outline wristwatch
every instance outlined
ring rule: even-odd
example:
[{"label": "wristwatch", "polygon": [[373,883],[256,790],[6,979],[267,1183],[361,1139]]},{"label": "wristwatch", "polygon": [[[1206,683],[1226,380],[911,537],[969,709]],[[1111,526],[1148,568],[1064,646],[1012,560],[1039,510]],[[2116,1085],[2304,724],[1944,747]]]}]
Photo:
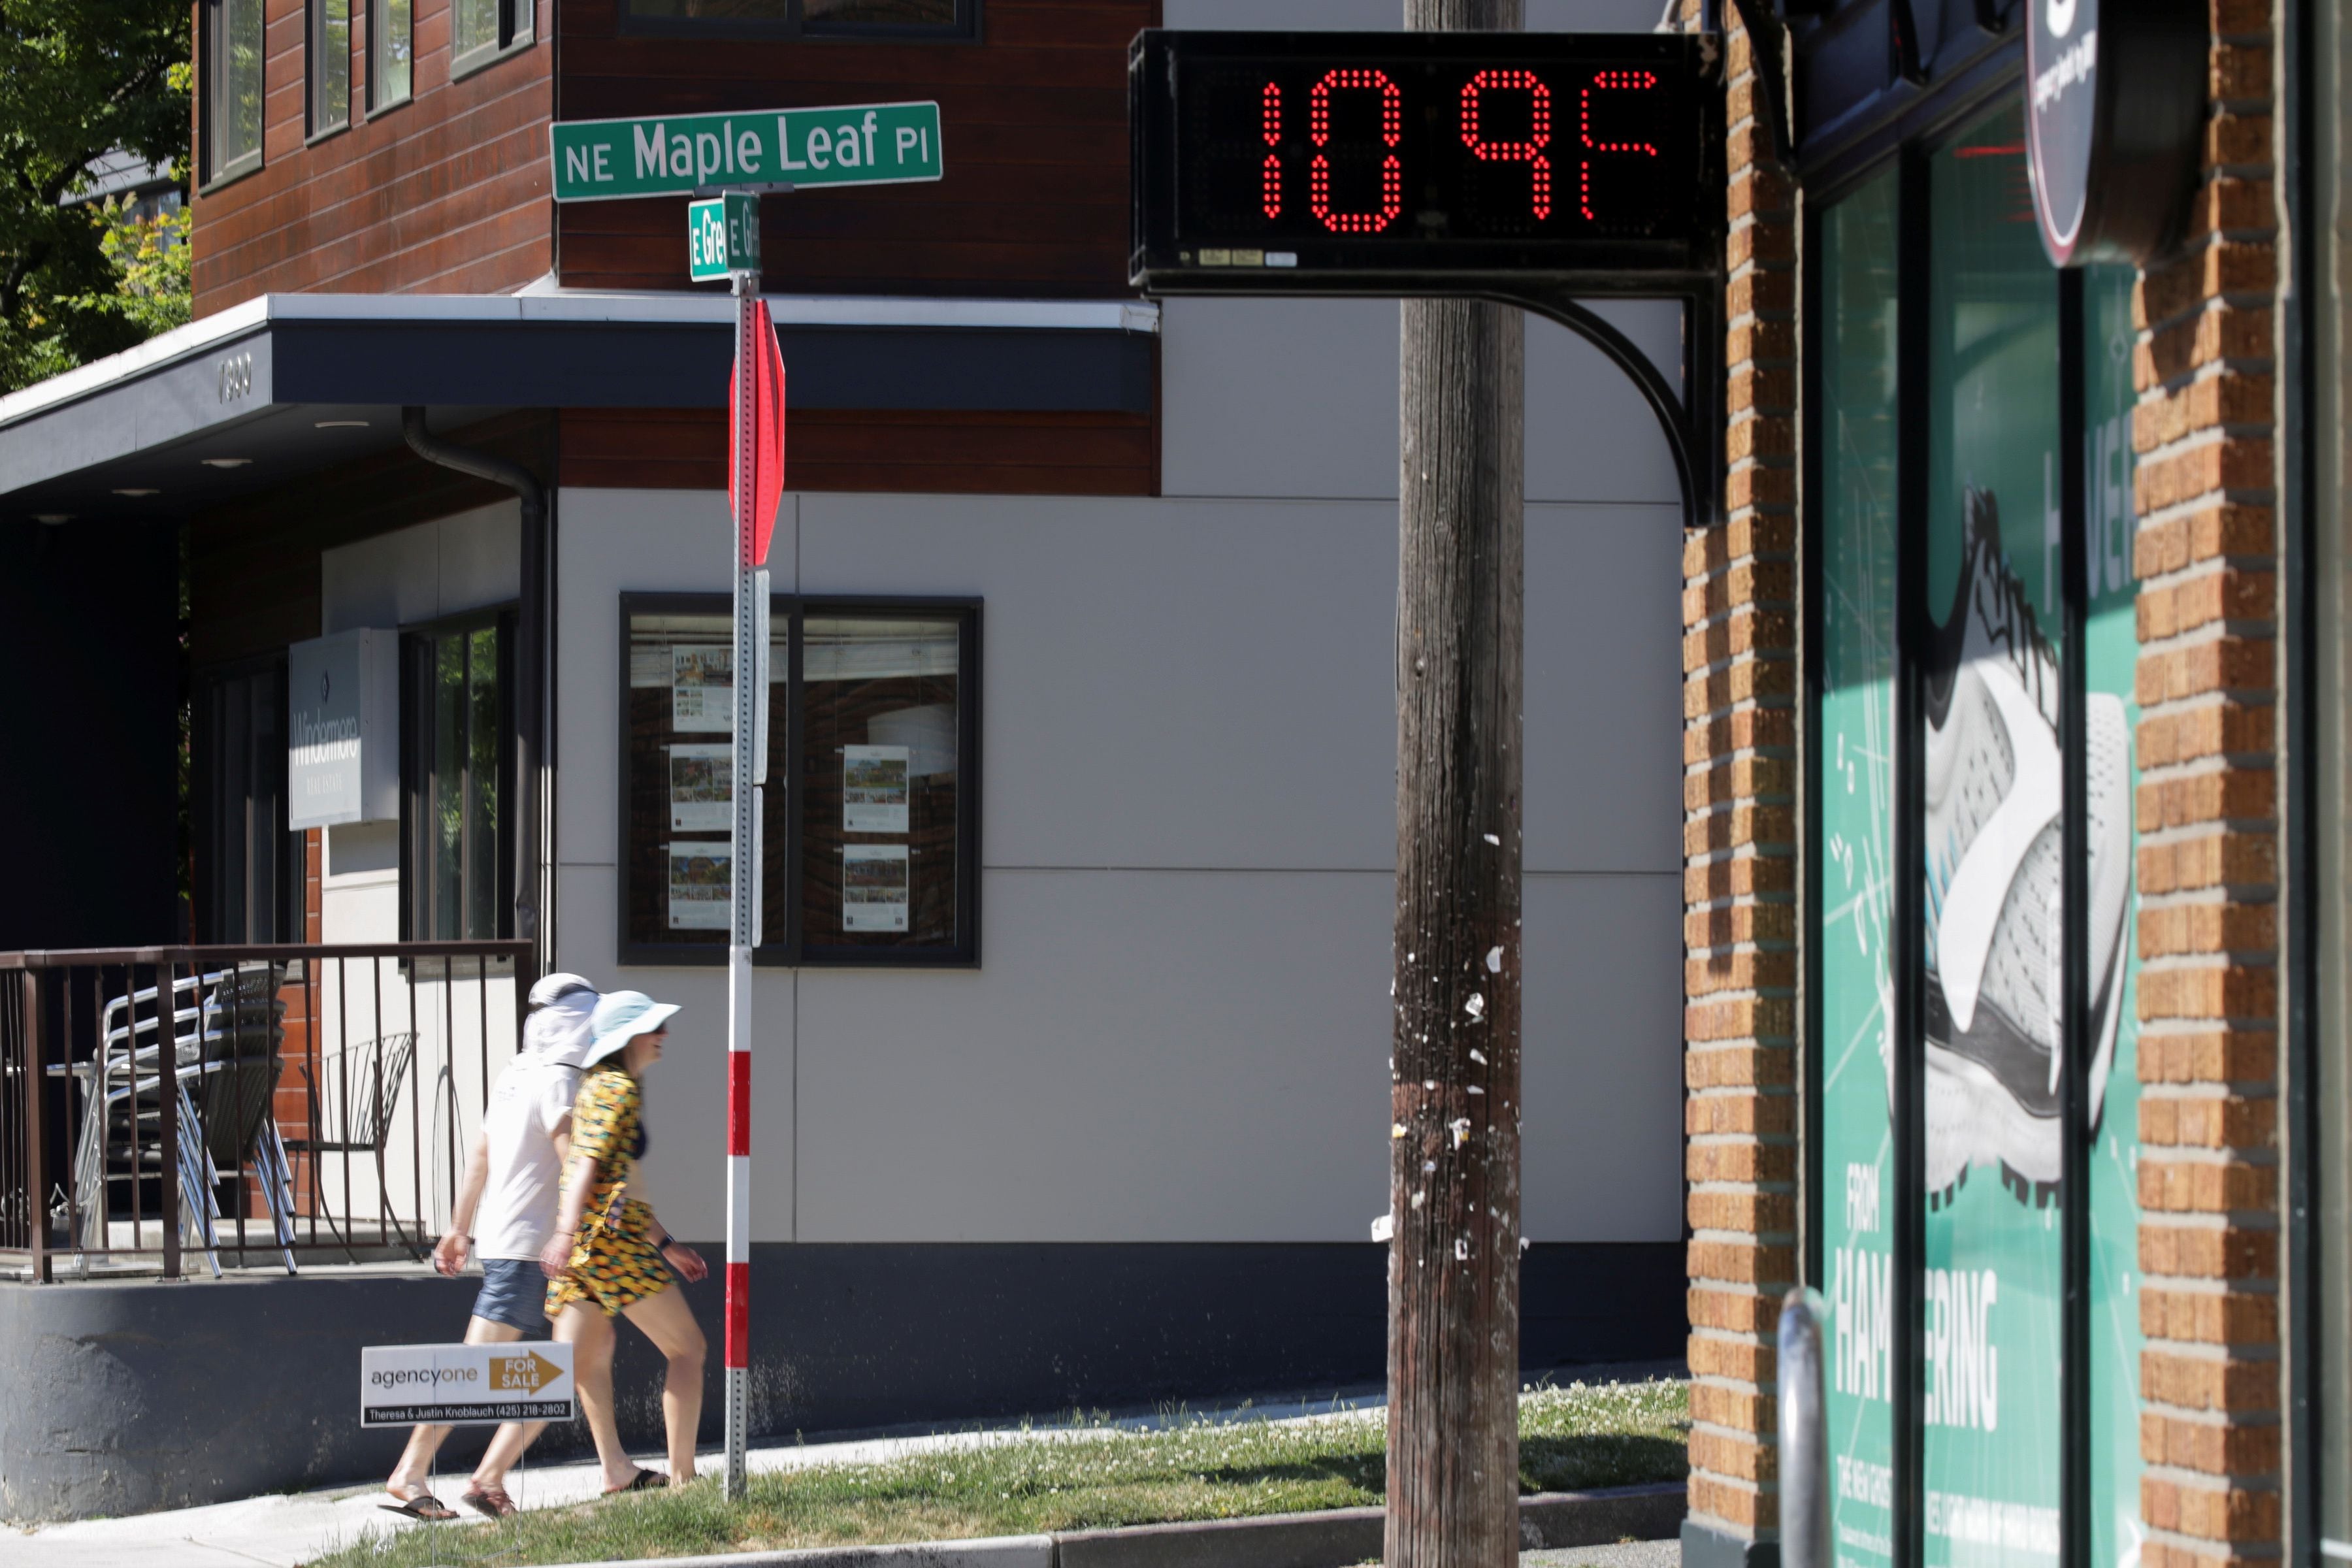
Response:
[{"label": "wristwatch", "polygon": [[656,1251],[665,1251],[672,1246],[677,1244],[674,1236],[666,1232],[656,1244]]}]

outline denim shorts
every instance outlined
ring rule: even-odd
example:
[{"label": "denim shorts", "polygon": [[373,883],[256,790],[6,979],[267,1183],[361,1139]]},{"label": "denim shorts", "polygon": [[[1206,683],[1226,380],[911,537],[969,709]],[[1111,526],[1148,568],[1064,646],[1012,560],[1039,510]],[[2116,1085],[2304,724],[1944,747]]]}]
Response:
[{"label": "denim shorts", "polygon": [[542,1307],[548,1284],[538,1259],[484,1258],[482,1262],[484,1279],[471,1315],[529,1332],[543,1330],[547,1324]]}]

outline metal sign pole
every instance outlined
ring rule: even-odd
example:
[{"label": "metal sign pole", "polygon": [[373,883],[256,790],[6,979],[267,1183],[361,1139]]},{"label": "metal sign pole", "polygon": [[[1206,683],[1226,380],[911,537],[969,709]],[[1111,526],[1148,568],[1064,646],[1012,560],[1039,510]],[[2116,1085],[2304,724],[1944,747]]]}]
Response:
[{"label": "metal sign pole", "polygon": [[733,815],[730,865],[731,910],[729,959],[729,1156],[725,1279],[725,1496],[739,1500],[745,1493],[748,1412],[748,1358],[750,1083],[752,1005],[752,953],[759,939],[760,826],[765,758],[757,752],[766,731],[768,692],[763,679],[767,571],[756,565],[756,394],[755,312],[760,289],[759,271],[740,269],[730,272],[736,306],[734,490],[737,531],[732,679],[734,700]]}]

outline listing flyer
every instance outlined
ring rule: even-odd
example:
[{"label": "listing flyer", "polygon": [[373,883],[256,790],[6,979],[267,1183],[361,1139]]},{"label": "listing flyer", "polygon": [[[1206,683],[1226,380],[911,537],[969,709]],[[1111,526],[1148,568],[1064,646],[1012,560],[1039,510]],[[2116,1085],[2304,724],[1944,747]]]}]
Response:
[{"label": "listing flyer", "polygon": [[852,845],[844,847],[843,928],[845,931],[906,931],[908,928],[908,850],[904,845]]},{"label": "listing flyer", "polygon": [[680,732],[730,732],[733,725],[732,649],[720,646],[673,646],[671,649],[672,728]]},{"label": "listing flyer", "polygon": [[732,826],[733,746],[730,743],[677,743],[670,746],[670,826],[677,831],[726,831]]},{"label": "listing flyer", "polygon": [[909,747],[899,745],[851,745],[844,747],[843,827],[846,832],[904,833],[908,832],[908,795]]},{"label": "listing flyer", "polygon": [[726,930],[730,928],[731,900],[731,847],[725,841],[673,841],[667,846],[668,880],[668,927],[674,930]]}]

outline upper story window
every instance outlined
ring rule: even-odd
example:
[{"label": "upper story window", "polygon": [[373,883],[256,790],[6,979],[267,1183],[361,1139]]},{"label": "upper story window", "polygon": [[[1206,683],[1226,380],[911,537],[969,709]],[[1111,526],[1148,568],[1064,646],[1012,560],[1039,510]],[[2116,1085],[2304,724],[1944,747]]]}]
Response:
[{"label": "upper story window", "polygon": [[414,0],[370,0],[367,53],[370,64],[369,105],[371,111],[379,111],[407,100],[412,94]]},{"label": "upper story window", "polygon": [[262,153],[263,93],[263,0],[204,0],[201,28],[204,177],[210,182],[243,174],[259,164]]},{"label": "upper story window", "polygon": [[974,38],[978,37],[980,0],[622,0],[626,22],[644,30],[731,33],[761,36],[919,40]]},{"label": "upper story window", "polygon": [[458,76],[490,62],[510,48],[530,43],[532,37],[533,16],[532,0],[453,0],[452,75]]},{"label": "upper story window", "polygon": [[352,0],[309,0],[309,134],[315,138],[347,127],[351,116],[352,23]]}]

